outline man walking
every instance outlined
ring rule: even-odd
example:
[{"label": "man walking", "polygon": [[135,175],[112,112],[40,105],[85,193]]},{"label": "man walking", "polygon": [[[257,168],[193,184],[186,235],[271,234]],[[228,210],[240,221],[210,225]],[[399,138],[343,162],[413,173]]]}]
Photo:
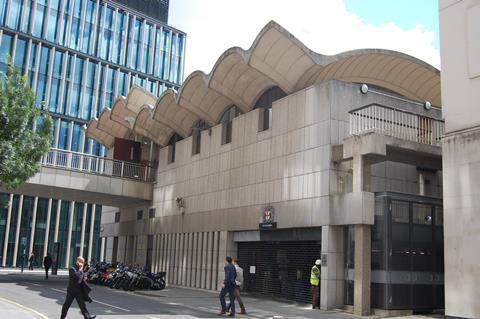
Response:
[{"label": "man walking", "polygon": [[[241,298],[241,291],[243,288],[244,280],[243,273],[243,269],[239,266],[238,262],[239,263],[238,259],[233,259],[233,264],[235,268],[236,274],[235,284],[236,284],[234,295],[236,300],[237,300],[241,309],[240,315],[241,314],[246,314],[246,311],[243,302]],[[231,304],[230,303],[226,309],[230,310]]]},{"label": "man walking", "polygon": [[34,254],[35,253],[31,253],[31,254],[28,261],[29,261],[29,270],[33,270]]},{"label": "man walking", "polygon": [[84,264],[84,260],[80,255],[77,259],[75,266],[69,269],[69,281],[67,289],[67,295],[64,303],[62,307],[61,319],[65,319],[69,308],[75,298],[83,315],[85,319],[92,319],[97,317],[95,315],[91,316],[88,311],[85,304],[85,299],[90,297],[84,295],[86,290],[85,277],[83,270]]},{"label": "man walking", "polygon": [[47,253],[47,254],[44,258],[43,264],[44,264],[45,271],[45,275],[46,275],[45,279],[48,280],[48,272],[53,262],[52,258],[51,258],[49,253]]},{"label": "man walking", "polygon": [[314,266],[312,267],[311,272],[310,283],[311,283],[312,305],[312,309],[319,308],[319,292],[320,276],[320,272],[321,260],[317,259]]},{"label": "man walking", "polygon": [[222,284],[222,289],[219,296],[221,305],[221,310],[220,315],[226,314],[226,308],[225,297],[228,292],[229,295],[230,302],[231,308],[231,313],[227,316],[234,317],[235,315],[235,290],[236,282],[235,284],[236,277],[236,273],[235,268],[232,264],[232,257],[227,256],[225,260],[225,265],[224,269],[225,273],[225,277],[223,285]]}]

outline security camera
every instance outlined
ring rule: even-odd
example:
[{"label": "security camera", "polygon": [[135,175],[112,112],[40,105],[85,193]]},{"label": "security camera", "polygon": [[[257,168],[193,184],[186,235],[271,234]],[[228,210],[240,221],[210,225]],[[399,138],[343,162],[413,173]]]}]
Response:
[{"label": "security camera", "polygon": [[433,218],[429,215],[428,215],[426,216],[425,217],[425,221],[430,222],[432,219]]}]

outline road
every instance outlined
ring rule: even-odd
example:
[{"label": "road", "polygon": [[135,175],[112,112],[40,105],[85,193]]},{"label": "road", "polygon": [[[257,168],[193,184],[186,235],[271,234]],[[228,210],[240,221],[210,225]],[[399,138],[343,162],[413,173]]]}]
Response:
[{"label": "road", "polygon": [[[120,290],[113,290],[105,287],[93,286],[92,298],[96,301],[87,305],[91,314],[96,314],[98,318],[119,318],[162,319],[168,318],[177,319],[220,318],[217,314],[219,310],[218,294],[211,292],[179,288],[168,288],[159,292],[149,291],[127,292]],[[56,277],[51,276],[47,282],[40,273],[16,273],[0,272],[0,318],[32,319],[59,318],[61,307],[65,297],[67,280],[66,276]],[[340,312],[329,312],[317,310],[311,310],[309,306],[245,297],[244,302],[247,308],[248,315],[238,315],[238,318],[271,318],[308,319],[312,318],[329,319],[351,319],[356,317]],[[68,318],[82,318],[75,301],[68,314]]]}]

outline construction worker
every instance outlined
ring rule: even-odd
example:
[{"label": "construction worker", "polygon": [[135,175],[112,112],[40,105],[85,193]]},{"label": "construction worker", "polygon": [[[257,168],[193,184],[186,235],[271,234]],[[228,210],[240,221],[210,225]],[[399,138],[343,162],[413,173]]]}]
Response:
[{"label": "construction worker", "polygon": [[314,266],[312,267],[311,272],[310,282],[311,286],[312,302],[312,309],[319,308],[319,292],[320,276],[320,272],[321,260],[317,259]]}]

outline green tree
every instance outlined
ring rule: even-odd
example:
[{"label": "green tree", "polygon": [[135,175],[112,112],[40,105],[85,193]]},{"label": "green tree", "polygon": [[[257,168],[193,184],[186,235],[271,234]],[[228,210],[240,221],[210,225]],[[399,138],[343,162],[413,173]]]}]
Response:
[{"label": "green tree", "polygon": [[40,167],[39,161],[42,155],[47,153],[51,144],[52,132],[52,119],[47,113],[41,114],[41,111],[35,103],[35,95],[33,91],[29,86],[26,76],[22,76],[20,72],[13,64],[11,58],[7,58],[7,72],[0,75],[0,185],[8,189],[13,189],[19,186],[39,171]]}]

